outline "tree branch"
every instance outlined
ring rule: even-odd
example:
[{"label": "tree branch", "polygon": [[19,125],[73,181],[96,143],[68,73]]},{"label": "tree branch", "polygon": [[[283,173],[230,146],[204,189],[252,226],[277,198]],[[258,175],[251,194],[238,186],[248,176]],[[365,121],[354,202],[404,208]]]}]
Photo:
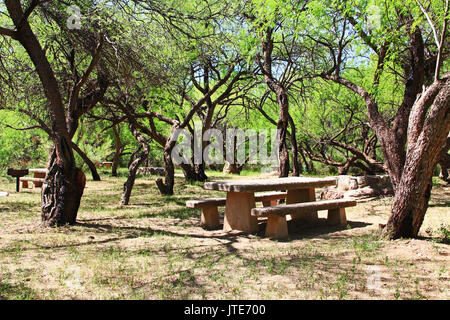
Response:
[{"label": "tree branch", "polygon": [[0,35],[2,35],[10,37],[16,40],[18,40],[18,33],[15,31],[7,28],[1,27],[0,28]]}]

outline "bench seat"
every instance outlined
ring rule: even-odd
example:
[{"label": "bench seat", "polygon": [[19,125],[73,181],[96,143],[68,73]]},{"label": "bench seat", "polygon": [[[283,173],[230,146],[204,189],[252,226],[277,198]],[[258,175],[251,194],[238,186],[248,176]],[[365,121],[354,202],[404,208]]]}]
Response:
[{"label": "bench seat", "polygon": [[286,238],[288,235],[286,215],[293,215],[296,217],[307,214],[312,211],[328,210],[328,215],[327,219],[329,224],[345,226],[347,224],[346,217],[345,208],[348,207],[356,206],[356,200],[350,199],[338,199],[336,200],[330,200],[307,202],[298,203],[279,206],[272,206],[260,208],[253,208],[251,211],[251,215],[258,217],[267,217],[266,236],[272,238],[278,238],[276,239]]},{"label": "bench seat", "polygon": [[[212,230],[219,228],[219,223],[218,206],[225,206],[226,202],[226,198],[207,198],[209,199],[190,200],[186,202],[186,206],[190,208],[202,208],[201,223],[204,228]],[[255,202],[262,202],[264,206],[276,205],[276,201],[282,199],[286,199],[288,193],[284,192],[267,192],[269,193],[255,194]]]},{"label": "bench seat", "polygon": [[22,182],[22,188],[28,188],[28,182],[33,182],[34,186],[37,187],[41,187],[45,180],[44,178],[39,178],[25,177],[21,177],[20,176],[19,181]]}]

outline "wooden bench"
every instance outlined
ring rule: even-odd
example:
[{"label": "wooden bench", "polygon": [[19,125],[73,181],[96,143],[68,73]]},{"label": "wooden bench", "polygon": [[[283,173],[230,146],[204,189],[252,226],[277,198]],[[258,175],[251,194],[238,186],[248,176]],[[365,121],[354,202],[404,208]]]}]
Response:
[{"label": "wooden bench", "polygon": [[272,238],[279,239],[288,238],[288,233],[286,215],[293,215],[297,218],[307,214],[312,211],[328,210],[328,215],[327,219],[329,224],[345,226],[347,224],[345,208],[348,207],[356,206],[356,200],[344,199],[339,199],[335,200],[329,200],[297,203],[278,206],[272,206],[260,208],[254,208],[250,211],[252,216],[261,217],[267,217],[266,236]]},{"label": "wooden bench", "polygon": [[[186,206],[190,208],[202,208],[201,221],[201,225],[206,229],[213,230],[218,229],[220,225],[219,222],[218,206],[225,206],[226,202],[226,198],[208,198],[210,199],[190,200],[186,202]],[[271,192],[269,193],[259,194],[255,194],[255,202],[261,202],[265,206],[272,206],[277,204],[277,200],[284,199],[288,196],[286,192]]]},{"label": "wooden bench", "polygon": [[33,182],[34,186],[37,187],[41,187],[45,180],[44,178],[38,178],[24,177],[20,177],[19,179],[22,184],[22,188],[27,188],[29,187],[28,182]]}]

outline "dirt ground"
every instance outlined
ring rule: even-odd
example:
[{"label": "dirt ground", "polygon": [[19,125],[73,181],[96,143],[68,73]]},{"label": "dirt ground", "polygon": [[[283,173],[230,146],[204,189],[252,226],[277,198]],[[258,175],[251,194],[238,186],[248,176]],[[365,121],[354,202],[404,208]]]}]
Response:
[{"label": "dirt ground", "polygon": [[237,232],[207,231],[199,226],[199,211],[184,207],[187,199],[224,195],[204,190],[201,183],[186,184],[178,178],[174,197],[161,197],[158,193],[152,177],[138,180],[129,206],[118,205],[124,178],[105,177],[101,182],[88,181],[76,225],[56,228],[40,228],[40,189],[31,189],[15,194],[13,182],[0,181],[0,190],[10,192],[9,197],[0,197],[0,298],[5,299],[439,299],[446,300],[450,298],[448,229],[450,224],[449,208],[450,200],[450,187],[437,183],[433,189],[432,199],[418,239],[402,239],[394,241],[379,240],[380,224],[386,223],[392,198],[358,201],[358,206],[347,209],[347,228],[326,226],[326,212],[319,211],[319,224],[314,226],[289,224],[289,239],[280,242],[264,238],[265,221],[260,221],[260,232],[254,236]]}]

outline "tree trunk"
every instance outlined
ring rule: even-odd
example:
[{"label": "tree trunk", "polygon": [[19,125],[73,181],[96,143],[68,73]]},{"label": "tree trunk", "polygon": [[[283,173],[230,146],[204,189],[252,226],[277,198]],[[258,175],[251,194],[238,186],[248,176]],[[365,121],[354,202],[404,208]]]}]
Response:
[{"label": "tree trunk", "polygon": [[164,163],[165,179],[159,178],[155,181],[162,195],[173,195],[174,183],[175,179],[174,178],[174,172],[175,170],[171,155],[172,151],[175,146],[177,142],[175,139],[173,139],[175,132],[179,129],[178,125],[174,125],[170,135],[166,142],[164,149]]},{"label": "tree trunk", "polygon": [[[308,173],[312,171],[312,160],[310,160],[311,166],[308,162],[304,153],[304,151],[301,145],[300,144],[298,148],[300,156],[302,157],[303,163],[304,163],[306,172],[308,172]],[[302,171],[303,173],[303,170]]]},{"label": "tree trunk", "polygon": [[264,36],[262,36],[262,42],[263,62],[258,61],[262,70],[264,70],[264,80],[270,89],[275,93],[279,109],[279,118],[277,124],[278,161],[279,168],[278,169],[279,177],[287,177],[289,174],[289,154],[286,141],[288,123],[289,121],[289,104],[287,90],[277,81],[275,79],[272,72],[272,55],[274,46],[273,33],[273,29],[269,26],[265,31]]},{"label": "tree trunk", "polygon": [[277,93],[277,98],[279,105],[279,120],[277,124],[277,135],[278,149],[279,171],[279,177],[288,177],[290,168],[289,163],[289,154],[287,145],[286,141],[288,121],[289,115],[289,110],[288,97],[284,90],[279,89]]},{"label": "tree trunk", "polygon": [[114,126],[112,127],[115,139],[116,144],[115,145],[115,151],[112,166],[112,176],[117,177],[117,170],[118,168],[121,151],[122,148],[121,143],[119,132],[116,127],[117,126]]},{"label": "tree trunk", "polygon": [[293,169],[293,176],[299,176],[301,172],[301,165],[299,161],[298,154],[298,148],[296,136],[296,130],[294,122],[291,116],[289,114],[289,124],[291,128],[291,136],[290,134],[291,146],[292,159]]},{"label": "tree trunk", "polygon": [[[426,106],[420,106],[421,99],[418,100],[418,105],[412,110],[408,132],[408,147],[405,164],[400,181],[395,192],[395,196],[391,211],[391,215],[386,226],[383,231],[382,236],[391,239],[395,239],[403,237],[416,237],[422,224],[431,194],[432,184],[432,175],[439,158],[440,153],[450,130],[450,81],[448,78],[445,84],[437,95],[428,114]],[[422,95],[426,96],[427,92]]]},{"label": "tree trunk", "polygon": [[148,158],[148,154],[145,148],[144,150],[135,160],[130,163],[129,168],[129,172],[128,177],[124,185],[123,191],[121,199],[121,204],[124,205],[128,205],[133,187],[135,182],[137,171],[144,161]]},{"label": "tree trunk", "polygon": [[205,181],[209,178],[208,177],[205,172],[205,164],[202,162],[201,164],[195,165],[195,174],[196,172],[195,179],[196,177],[195,181]]},{"label": "tree trunk", "polygon": [[156,181],[159,190],[162,195],[173,195],[174,183],[174,167],[171,156],[171,149],[173,148],[168,148],[164,150],[164,169],[165,175],[164,182],[162,178],[158,178]]},{"label": "tree trunk", "polygon": [[72,147],[80,156],[83,160],[88,166],[91,172],[93,180],[96,181],[101,181],[100,175],[98,173],[97,169],[95,165],[83,151],[73,142],[72,143]]},{"label": "tree trunk", "polygon": [[446,144],[440,153],[438,163],[440,167],[440,172],[439,177],[444,181],[450,184],[449,172],[450,168],[450,155],[447,153],[450,149],[450,137],[447,137]]},{"label": "tree trunk", "polygon": [[[52,148],[50,159],[48,165],[48,172],[41,190],[42,200],[42,219],[43,225],[50,226],[69,224],[75,224],[78,211],[86,182],[86,178],[82,170],[75,166],[72,150],[67,142],[63,140],[59,140],[60,145],[56,148]],[[57,149],[66,151],[62,154],[57,155]],[[62,162],[59,159],[64,156],[66,161]]]},{"label": "tree trunk", "polygon": [[181,163],[180,166],[187,181],[206,181],[208,178],[205,173],[204,170],[204,164],[202,164],[194,165]]}]

